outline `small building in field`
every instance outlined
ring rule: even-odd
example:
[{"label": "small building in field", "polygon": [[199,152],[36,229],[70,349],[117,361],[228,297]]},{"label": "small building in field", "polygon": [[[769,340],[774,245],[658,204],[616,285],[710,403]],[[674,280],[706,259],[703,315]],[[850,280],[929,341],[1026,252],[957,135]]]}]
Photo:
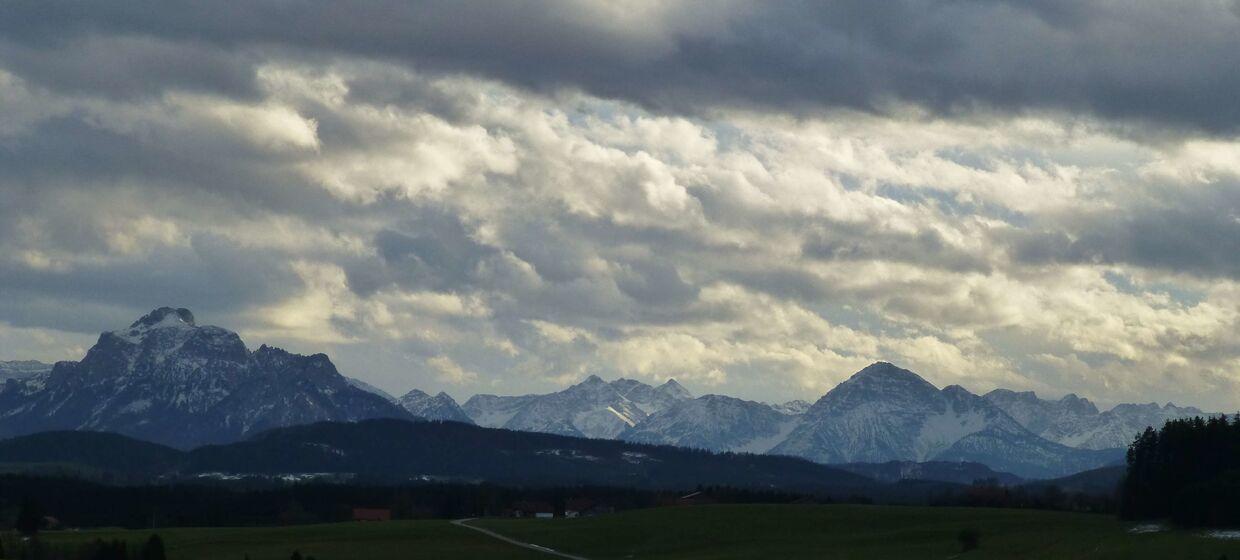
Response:
[{"label": "small building in field", "polygon": [[353,521],[390,521],[392,518],[391,510],[384,508],[354,508],[352,511],[352,517]]},{"label": "small building in field", "polygon": [[583,516],[585,512],[594,507],[594,501],[587,498],[573,498],[566,501],[565,506],[565,517],[572,518]]},{"label": "small building in field", "polygon": [[612,506],[589,498],[573,498],[566,501],[564,515],[569,518],[584,517],[590,517],[614,513],[616,509]]}]

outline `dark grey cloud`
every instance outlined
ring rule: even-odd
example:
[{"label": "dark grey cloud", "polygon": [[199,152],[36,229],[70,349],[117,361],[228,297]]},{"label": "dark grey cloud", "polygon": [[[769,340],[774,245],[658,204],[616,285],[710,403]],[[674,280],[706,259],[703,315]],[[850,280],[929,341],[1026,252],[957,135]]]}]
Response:
[{"label": "dark grey cloud", "polygon": [[[1104,2],[913,1],[805,3],[596,5],[582,2],[258,3],[203,6],[174,2],[7,3],[0,14],[0,343],[120,327],[156,305],[188,306],[210,321],[306,352],[329,351],[351,370],[391,388],[534,391],[581,373],[694,376],[768,396],[819,387],[868,359],[904,357],[947,379],[1001,378],[1041,355],[1115,370],[1096,391],[1139,376],[1154,388],[1169,355],[1197,357],[1202,371],[1222,371],[1235,361],[1233,286],[1239,204],[1227,142],[1132,143],[1111,126],[1192,140],[1236,129],[1225,93],[1236,78],[1213,67],[1234,62],[1235,14],[1203,4],[1115,6]],[[1141,283],[1145,269],[1184,271],[1192,299],[1168,301],[1161,287]],[[425,367],[435,358],[448,358],[479,375],[472,385],[446,386]],[[843,106],[882,114],[896,102],[914,103],[948,120],[820,111]],[[1116,324],[1083,324],[1082,316],[1120,316]],[[992,345],[985,336],[1011,332],[1012,346]],[[990,116],[1047,110],[1028,121]]]},{"label": "dark grey cloud", "polygon": [[[287,286],[301,283],[286,258],[272,251],[248,249],[228,240],[208,235],[197,235],[187,246],[162,248],[130,258],[115,258],[102,262],[82,264],[68,270],[36,269],[9,262],[0,267],[0,291],[5,294],[2,313],[6,321],[18,326],[32,326],[96,332],[116,328],[158,306],[174,302],[209,316],[223,317],[279,300]],[[91,312],[81,320],[65,320],[68,310],[81,307]]]},{"label": "dark grey cloud", "polygon": [[663,306],[668,305],[679,306],[689,302],[697,297],[699,289],[685,280],[672,264],[662,260],[632,262],[623,268],[617,279],[617,286],[628,296],[647,305]]},{"label": "dark grey cloud", "polygon": [[1240,185],[1234,182],[1221,182],[1192,190],[1175,188],[1175,195],[1165,192],[1151,200],[1116,209],[1076,212],[1047,219],[1031,228],[1002,235],[997,241],[1008,245],[1012,258],[1023,264],[1039,265],[1065,263],[1114,265],[1121,264],[1204,277],[1240,279]]},{"label": "dark grey cloud", "polygon": [[156,38],[143,35],[103,35],[91,33],[52,33],[44,37],[27,37],[9,34],[9,28],[3,36],[14,40],[0,41],[0,59],[8,70],[20,75],[31,83],[68,93],[125,98],[158,96],[167,89],[213,93],[239,98],[253,98],[258,95],[255,67],[260,60],[255,54],[189,41]]},{"label": "dark grey cloud", "polygon": [[[411,216],[397,229],[385,229],[376,234],[373,244],[384,267],[383,276],[391,283],[408,288],[439,291],[472,291],[477,284],[482,262],[498,255],[498,250],[475,240],[472,232],[457,215],[438,208],[423,207],[409,209]],[[376,287],[376,273],[356,271],[349,281],[364,293]]]},{"label": "dark grey cloud", "polygon": [[[597,95],[631,100],[659,110],[694,112],[720,106],[803,112],[838,106],[882,112],[892,100],[914,103],[945,114],[980,108],[999,111],[1058,110],[1228,134],[1240,128],[1240,108],[1231,93],[1239,89],[1240,21],[1234,2],[1138,3],[978,0],[771,2],[747,5],[669,4],[666,17],[617,26],[582,7],[534,1],[479,4],[452,2],[262,2],[204,6],[190,2],[51,2],[34,0],[7,3],[0,29],[6,66],[50,86],[150,93],[153,86],[245,91],[251,87],[244,52],[257,48],[296,53],[344,54],[406,62],[420,69],[478,73],[544,92],[572,86]],[[74,50],[91,42],[113,43],[105,64],[93,64]],[[736,11],[720,25],[698,24],[727,9]]]},{"label": "dark grey cloud", "polygon": [[986,255],[953,247],[938,231],[927,229],[914,233],[881,231],[869,224],[823,223],[808,235],[802,247],[802,255],[808,258],[847,261],[869,261],[876,260],[906,263],[958,272],[977,272],[988,273],[991,268]]}]

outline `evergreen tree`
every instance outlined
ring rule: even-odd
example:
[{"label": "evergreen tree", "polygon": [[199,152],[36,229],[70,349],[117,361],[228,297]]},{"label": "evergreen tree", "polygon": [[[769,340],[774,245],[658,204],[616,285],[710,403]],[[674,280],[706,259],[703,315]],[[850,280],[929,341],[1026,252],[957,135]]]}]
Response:
[{"label": "evergreen tree", "polygon": [[968,552],[978,548],[980,544],[980,532],[974,528],[964,528],[957,534],[957,539],[961,547],[961,552]]},{"label": "evergreen tree", "polygon": [[1228,526],[1240,523],[1240,509],[1234,506],[1240,499],[1240,418],[1233,420],[1221,416],[1207,419],[1195,418],[1168,421],[1160,430],[1148,429],[1134,441],[1127,453],[1128,472],[1121,488],[1121,515],[1131,519],[1169,518],[1184,526]]},{"label": "evergreen tree", "polygon": [[42,508],[33,498],[26,497],[23,501],[15,524],[15,528],[20,534],[30,537],[36,536],[41,526],[44,515]]},{"label": "evergreen tree", "polygon": [[141,551],[141,560],[167,560],[164,543],[161,537],[154,533],[146,542]]}]

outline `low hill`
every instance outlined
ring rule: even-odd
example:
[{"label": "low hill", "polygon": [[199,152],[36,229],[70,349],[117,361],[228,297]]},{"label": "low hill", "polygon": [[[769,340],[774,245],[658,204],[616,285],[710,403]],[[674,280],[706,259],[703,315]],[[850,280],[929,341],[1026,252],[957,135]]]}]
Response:
[{"label": "low hill", "polygon": [[353,476],[371,482],[396,483],[435,480],[484,481],[501,484],[537,486],[602,485],[652,489],[682,489],[713,485],[842,495],[877,483],[857,474],[795,458],[741,454],[721,454],[677,448],[485,428],[452,422],[417,422],[383,419],[353,423],[327,422],[270,430],[243,442],[202,447],[185,452],[112,434],[92,432],[49,432],[0,442],[0,463],[76,463],[130,477],[141,475],[164,479],[193,478],[209,473],[231,476],[277,477],[282,475],[311,473]]},{"label": "low hill", "polygon": [[1033,482],[1025,486],[1033,488],[1049,486],[1055,486],[1067,492],[1077,492],[1094,495],[1108,496],[1116,494],[1128,468],[1123,465],[1118,465],[1089,470],[1060,478]]},{"label": "low hill", "polygon": [[183,453],[172,448],[111,433],[78,431],[53,431],[24,436],[0,441],[0,463],[12,465],[60,465],[71,470],[78,469],[90,472],[122,475],[132,478],[147,478],[162,474],[177,465],[184,457]]},{"label": "low hill", "polygon": [[483,480],[502,484],[543,485],[589,484],[649,488],[691,488],[701,485],[724,485],[740,487],[828,492],[873,484],[872,479],[834,468],[795,458],[739,454],[720,454],[679,448],[478,427],[455,422],[411,422],[396,420],[371,420],[355,423],[326,422],[272,430],[244,442],[199,448],[189,453],[183,471],[271,474],[285,473],[354,473],[365,478],[390,482],[431,478]]}]

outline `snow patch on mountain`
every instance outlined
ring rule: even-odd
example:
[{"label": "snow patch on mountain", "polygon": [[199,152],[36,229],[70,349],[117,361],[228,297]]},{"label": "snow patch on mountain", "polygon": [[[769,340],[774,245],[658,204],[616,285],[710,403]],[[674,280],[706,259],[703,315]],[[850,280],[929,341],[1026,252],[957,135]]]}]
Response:
[{"label": "snow patch on mountain", "polygon": [[760,454],[766,454],[776,446],[784,441],[799,424],[799,418],[786,418],[779,424],[776,431],[765,436],[759,435],[743,444],[732,447],[729,451],[745,453]]},{"label": "snow patch on mountain", "polygon": [[774,410],[787,415],[800,415],[808,411],[812,404],[804,400],[794,400],[783,403],[770,405]]},{"label": "snow patch on mountain", "polygon": [[630,379],[617,379],[609,383],[593,375],[581,382],[556,393],[510,397],[487,395],[477,395],[468,400],[462,408],[478,425],[592,438],[616,438],[625,430],[641,424],[648,416],[688,398],[689,392],[673,379],[657,387]]},{"label": "snow patch on mountain", "polygon": [[347,382],[354,387],[379,396],[393,403],[397,403],[398,401],[397,397],[373,385],[359,379],[350,377],[346,377]]},{"label": "snow patch on mountain", "polygon": [[621,439],[635,442],[672,445],[719,451],[741,451],[755,453],[765,453],[792,431],[797,419],[780,413],[766,404],[719,395],[706,395],[695,399],[683,400],[651,416],[620,434]]}]

